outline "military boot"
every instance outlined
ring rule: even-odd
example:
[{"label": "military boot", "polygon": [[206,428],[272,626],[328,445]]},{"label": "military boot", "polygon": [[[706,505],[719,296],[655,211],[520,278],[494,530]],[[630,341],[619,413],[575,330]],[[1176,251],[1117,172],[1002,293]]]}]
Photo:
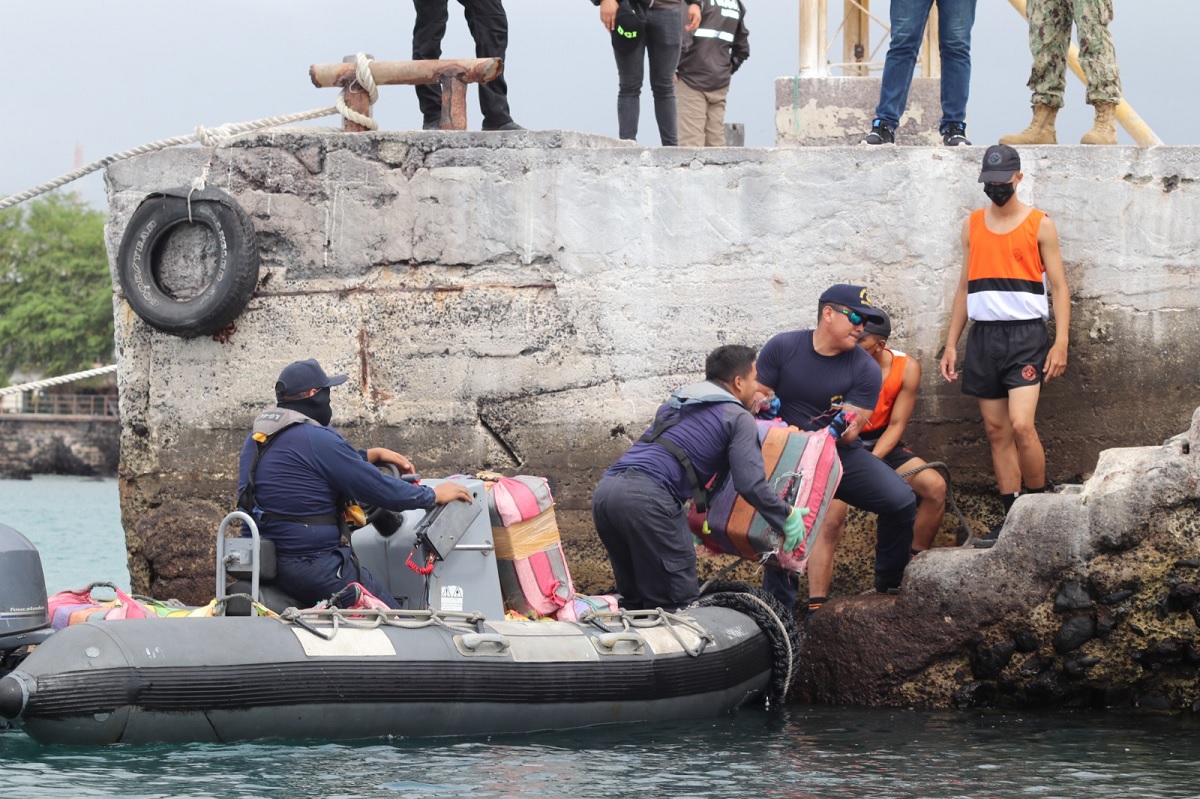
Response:
[{"label": "military boot", "polygon": [[1082,137],[1081,144],[1090,145],[1113,145],[1117,144],[1115,124],[1115,115],[1116,105],[1111,103],[1095,103],[1095,119],[1093,128]]},{"label": "military boot", "polygon": [[1055,128],[1055,121],[1058,109],[1047,105],[1034,105],[1033,110],[1033,118],[1031,124],[1021,133],[1003,136],[999,140],[999,144],[1017,145],[1057,144]]}]

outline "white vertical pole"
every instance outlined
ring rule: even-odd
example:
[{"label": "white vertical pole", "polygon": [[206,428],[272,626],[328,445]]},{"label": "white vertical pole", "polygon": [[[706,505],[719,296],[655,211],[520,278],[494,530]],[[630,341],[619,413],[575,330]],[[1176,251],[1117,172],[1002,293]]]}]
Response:
[{"label": "white vertical pole", "polygon": [[818,67],[820,76],[825,77],[829,75],[828,37],[827,0],[819,0],[818,17]]},{"label": "white vertical pole", "polygon": [[801,77],[818,77],[824,74],[825,68],[821,58],[823,36],[820,26],[821,11],[825,8],[825,0],[800,0],[800,13],[799,44],[800,56],[799,73]]}]

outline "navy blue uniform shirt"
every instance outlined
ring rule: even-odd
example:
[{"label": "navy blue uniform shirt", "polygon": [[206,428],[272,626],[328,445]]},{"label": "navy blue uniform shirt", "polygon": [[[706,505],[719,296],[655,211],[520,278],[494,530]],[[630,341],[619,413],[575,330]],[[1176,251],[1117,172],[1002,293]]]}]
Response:
[{"label": "navy blue uniform shirt", "polygon": [[[281,430],[259,461],[255,482],[257,504],[263,511],[290,516],[310,516],[336,512],[339,496],[350,497],[360,502],[396,511],[434,507],[434,490],[426,486],[417,486],[385,475],[366,460],[366,453],[354,449],[335,429],[311,424],[296,424]],[[340,531],[338,525],[311,525],[283,520],[259,523],[261,535],[275,542],[278,554],[284,556],[314,555],[331,551],[339,547]],[[256,442],[248,436],[239,460],[239,495],[249,479],[249,469],[255,454]]]},{"label": "navy blue uniform shirt", "polygon": [[[777,334],[764,345],[757,360],[759,383],[773,389],[780,402],[780,416],[788,424],[811,431],[827,426],[836,411],[845,403],[863,409],[869,414],[877,402],[882,382],[881,368],[866,351],[857,346],[848,351],[829,356],[819,354],[813,348],[813,330],[799,330]],[[857,438],[851,446],[862,446]]]},{"label": "navy blue uniform shirt", "polygon": [[[655,420],[682,412],[684,419],[663,433],[661,437],[669,439],[687,454],[701,483],[707,483],[716,473],[728,473],[738,493],[762,514],[771,526],[780,530],[792,509],[766,482],[765,468],[755,419],[743,406],[732,403],[707,403],[676,410],[666,403],[658,409]],[[637,441],[606,471],[607,475],[634,469],[645,473],[682,503],[692,497],[690,483],[683,465],[660,444]]]}]

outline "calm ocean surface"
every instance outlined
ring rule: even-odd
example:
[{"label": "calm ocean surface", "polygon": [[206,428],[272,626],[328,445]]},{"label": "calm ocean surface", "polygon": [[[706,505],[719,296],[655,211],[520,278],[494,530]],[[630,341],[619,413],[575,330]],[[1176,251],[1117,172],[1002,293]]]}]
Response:
[{"label": "calm ocean surface", "polygon": [[[109,797],[116,799],[283,797],[544,797],[548,799],[783,797],[823,799],[838,797],[1200,797],[1200,722],[1193,718],[1087,713],[1038,713],[933,712],[792,706],[777,710],[747,709],[727,718],[690,724],[640,725],[531,736],[466,739],[395,740],[349,745],[314,742],[104,748],[41,747],[18,731],[0,732],[0,798]],[[50,592],[102,580],[128,586],[115,480],[40,477],[30,481],[0,481],[0,521],[23,532],[40,550]]]}]

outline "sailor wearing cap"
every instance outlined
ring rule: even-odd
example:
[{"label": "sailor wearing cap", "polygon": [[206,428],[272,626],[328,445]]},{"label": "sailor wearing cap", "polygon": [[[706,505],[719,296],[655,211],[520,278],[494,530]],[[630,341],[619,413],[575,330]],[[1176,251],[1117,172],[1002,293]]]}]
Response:
[{"label": "sailor wearing cap", "polygon": [[[917,499],[908,484],[881,460],[865,449],[858,435],[874,409],[881,389],[881,371],[870,355],[857,345],[868,321],[881,323],[885,320],[863,286],[836,283],[819,296],[817,328],[780,333],[768,340],[759,357],[759,384],[767,391],[773,391],[780,402],[780,414],[785,422],[807,431],[825,427],[839,410],[856,412],[857,419],[840,437],[838,447],[843,473],[835,498],[878,515],[874,588],[881,593],[898,588],[910,556]],[[810,599],[822,599],[828,592],[836,543],[826,536],[823,527],[808,559]],[[763,587],[790,608],[794,602],[799,582],[794,574],[775,569],[766,569]]]},{"label": "sailor wearing cap", "polygon": [[415,471],[407,458],[387,448],[356,450],[330,425],[332,415],[329,390],[346,382],[347,374],[328,376],[316,360],[308,359],[288,364],[275,383],[276,405],[258,416],[242,450],[239,463],[239,507],[256,517],[262,537],[274,541],[277,555],[276,586],[307,607],[329,597],[356,581],[391,607],[400,607],[394,598],[366,569],[359,567],[349,548],[342,545],[344,507],[353,500],[394,511],[427,508],[457,500],[472,501],[467,489],[448,480],[433,488],[411,484],[385,475],[372,464],[393,463],[403,474]]}]

